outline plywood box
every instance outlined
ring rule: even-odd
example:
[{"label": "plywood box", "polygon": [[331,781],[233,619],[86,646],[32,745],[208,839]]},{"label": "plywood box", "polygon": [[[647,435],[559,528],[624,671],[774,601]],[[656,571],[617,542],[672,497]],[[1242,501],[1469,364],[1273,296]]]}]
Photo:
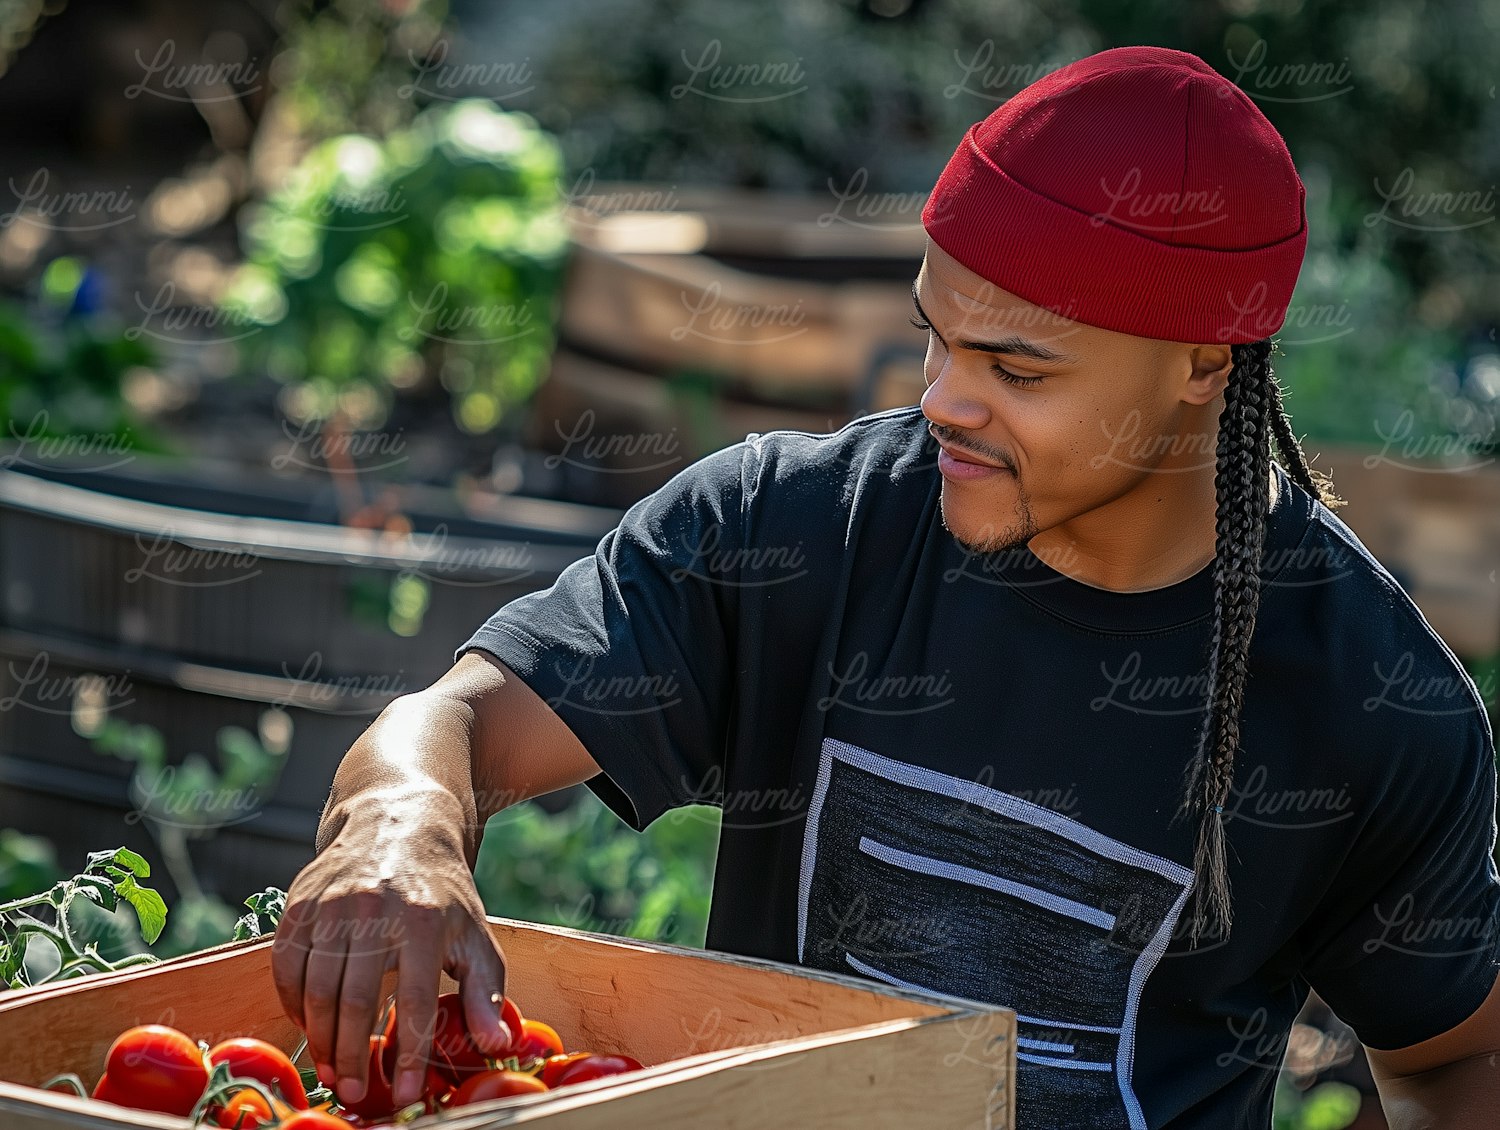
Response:
[{"label": "plywood box", "polygon": [[[502,919],[489,922],[508,959],[507,991],[524,1013],[552,1023],[568,1047],[631,1053],[648,1066],[631,1076],[451,1111],[412,1123],[461,1130],[538,1124],[550,1130],[677,1130],[817,1127],[821,1130],[1010,1130],[1014,1116],[1015,1013],[958,998],[900,990],[842,975],[768,962]],[[236,1035],[256,1035],[292,1052],[301,1035],[282,1014],[270,975],[270,942],[231,944],[155,966],[0,995],[0,1125],[9,1130],[137,1128],[189,1130],[185,1118],[139,1112],[33,1088],[55,1074],[72,1070],[93,1085],[113,1037],[136,1023],[167,1023],[211,1043]]]}]

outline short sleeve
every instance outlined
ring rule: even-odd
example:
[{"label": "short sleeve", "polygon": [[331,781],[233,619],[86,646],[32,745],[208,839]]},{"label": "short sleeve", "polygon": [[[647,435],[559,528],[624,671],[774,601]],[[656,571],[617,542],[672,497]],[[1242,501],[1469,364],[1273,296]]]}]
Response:
[{"label": "short sleeve", "polygon": [[[1463,717],[1464,727],[1441,724],[1430,727],[1425,761],[1405,760],[1384,797],[1388,818],[1373,821],[1358,839],[1325,903],[1307,929],[1303,977],[1368,1047],[1386,1050],[1408,1046],[1445,1032],[1473,1014],[1488,995],[1500,970],[1500,879],[1493,856],[1496,839],[1496,768],[1493,736],[1486,716],[1477,708]],[[1447,740],[1450,748],[1433,748],[1436,742]]]},{"label": "short sleeve", "polygon": [[618,526],[603,536],[594,553],[567,566],[550,588],[518,597],[495,612],[455,654],[478,648],[500,658],[560,716],[603,770],[588,786],[628,824],[641,831],[668,809],[705,800],[722,770],[734,689],[736,596],[731,567],[743,533],[744,465],[755,450],[743,441],[697,461],[627,510]]}]

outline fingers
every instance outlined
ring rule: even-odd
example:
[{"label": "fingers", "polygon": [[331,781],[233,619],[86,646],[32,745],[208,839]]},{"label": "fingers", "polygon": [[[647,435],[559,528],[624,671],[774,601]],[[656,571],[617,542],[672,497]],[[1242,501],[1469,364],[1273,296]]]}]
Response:
[{"label": "fingers", "polygon": [[324,913],[311,929],[303,992],[304,1030],[308,1039],[308,1048],[321,1077],[334,1077],[328,1070],[332,1067],[339,1004],[347,953],[347,937],[337,913]]},{"label": "fingers", "polygon": [[309,948],[306,939],[309,926],[317,908],[308,902],[292,902],[290,898],[276,930],[272,946],[272,976],[284,1013],[300,1028],[304,1028],[303,1002],[306,962]]},{"label": "fingers", "polygon": [[[357,1102],[365,1094],[368,1082],[366,1077],[370,1058],[370,1038],[381,1007],[381,988],[384,974],[396,964],[397,950],[388,943],[374,937],[375,930],[359,930],[349,945],[340,991],[333,1045],[333,1064],[337,1078],[336,1091],[340,1100],[346,1103]],[[360,925],[378,923],[379,918],[361,908]]]},{"label": "fingers", "polygon": [[397,1052],[393,1097],[398,1107],[417,1101],[422,1094],[435,1022],[440,970],[442,965],[440,919],[434,912],[409,909],[406,913],[406,927],[398,958],[397,1021],[396,1030]]},{"label": "fingers", "polygon": [[519,1040],[521,1033],[509,1033],[501,1029],[500,1002],[504,994],[505,978],[504,956],[483,924],[475,923],[468,932],[450,971],[459,982],[467,1029],[482,1052],[497,1056],[507,1051],[513,1038]]}]

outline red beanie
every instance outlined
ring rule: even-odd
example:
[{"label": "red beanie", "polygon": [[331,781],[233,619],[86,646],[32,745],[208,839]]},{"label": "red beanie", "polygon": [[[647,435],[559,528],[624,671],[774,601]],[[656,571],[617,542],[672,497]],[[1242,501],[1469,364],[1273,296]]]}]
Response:
[{"label": "red beanie", "polygon": [[1107,50],[1071,63],[1020,91],[966,133],[928,200],[921,217],[931,239],[962,264],[1007,292],[1072,320],[1138,336],[1199,343],[1247,343],[1272,335],[1282,326],[1307,243],[1305,191],[1282,137],[1245,93],[1195,55],[1163,47],[1131,46]]}]

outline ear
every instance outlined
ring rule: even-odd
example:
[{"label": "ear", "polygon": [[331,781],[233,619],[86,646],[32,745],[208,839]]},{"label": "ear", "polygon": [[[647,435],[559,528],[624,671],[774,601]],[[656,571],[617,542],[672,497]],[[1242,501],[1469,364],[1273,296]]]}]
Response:
[{"label": "ear", "polygon": [[1190,375],[1183,389],[1183,400],[1194,405],[1208,404],[1222,394],[1227,385],[1234,361],[1231,347],[1225,344],[1193,345],[1189,354]]}]

